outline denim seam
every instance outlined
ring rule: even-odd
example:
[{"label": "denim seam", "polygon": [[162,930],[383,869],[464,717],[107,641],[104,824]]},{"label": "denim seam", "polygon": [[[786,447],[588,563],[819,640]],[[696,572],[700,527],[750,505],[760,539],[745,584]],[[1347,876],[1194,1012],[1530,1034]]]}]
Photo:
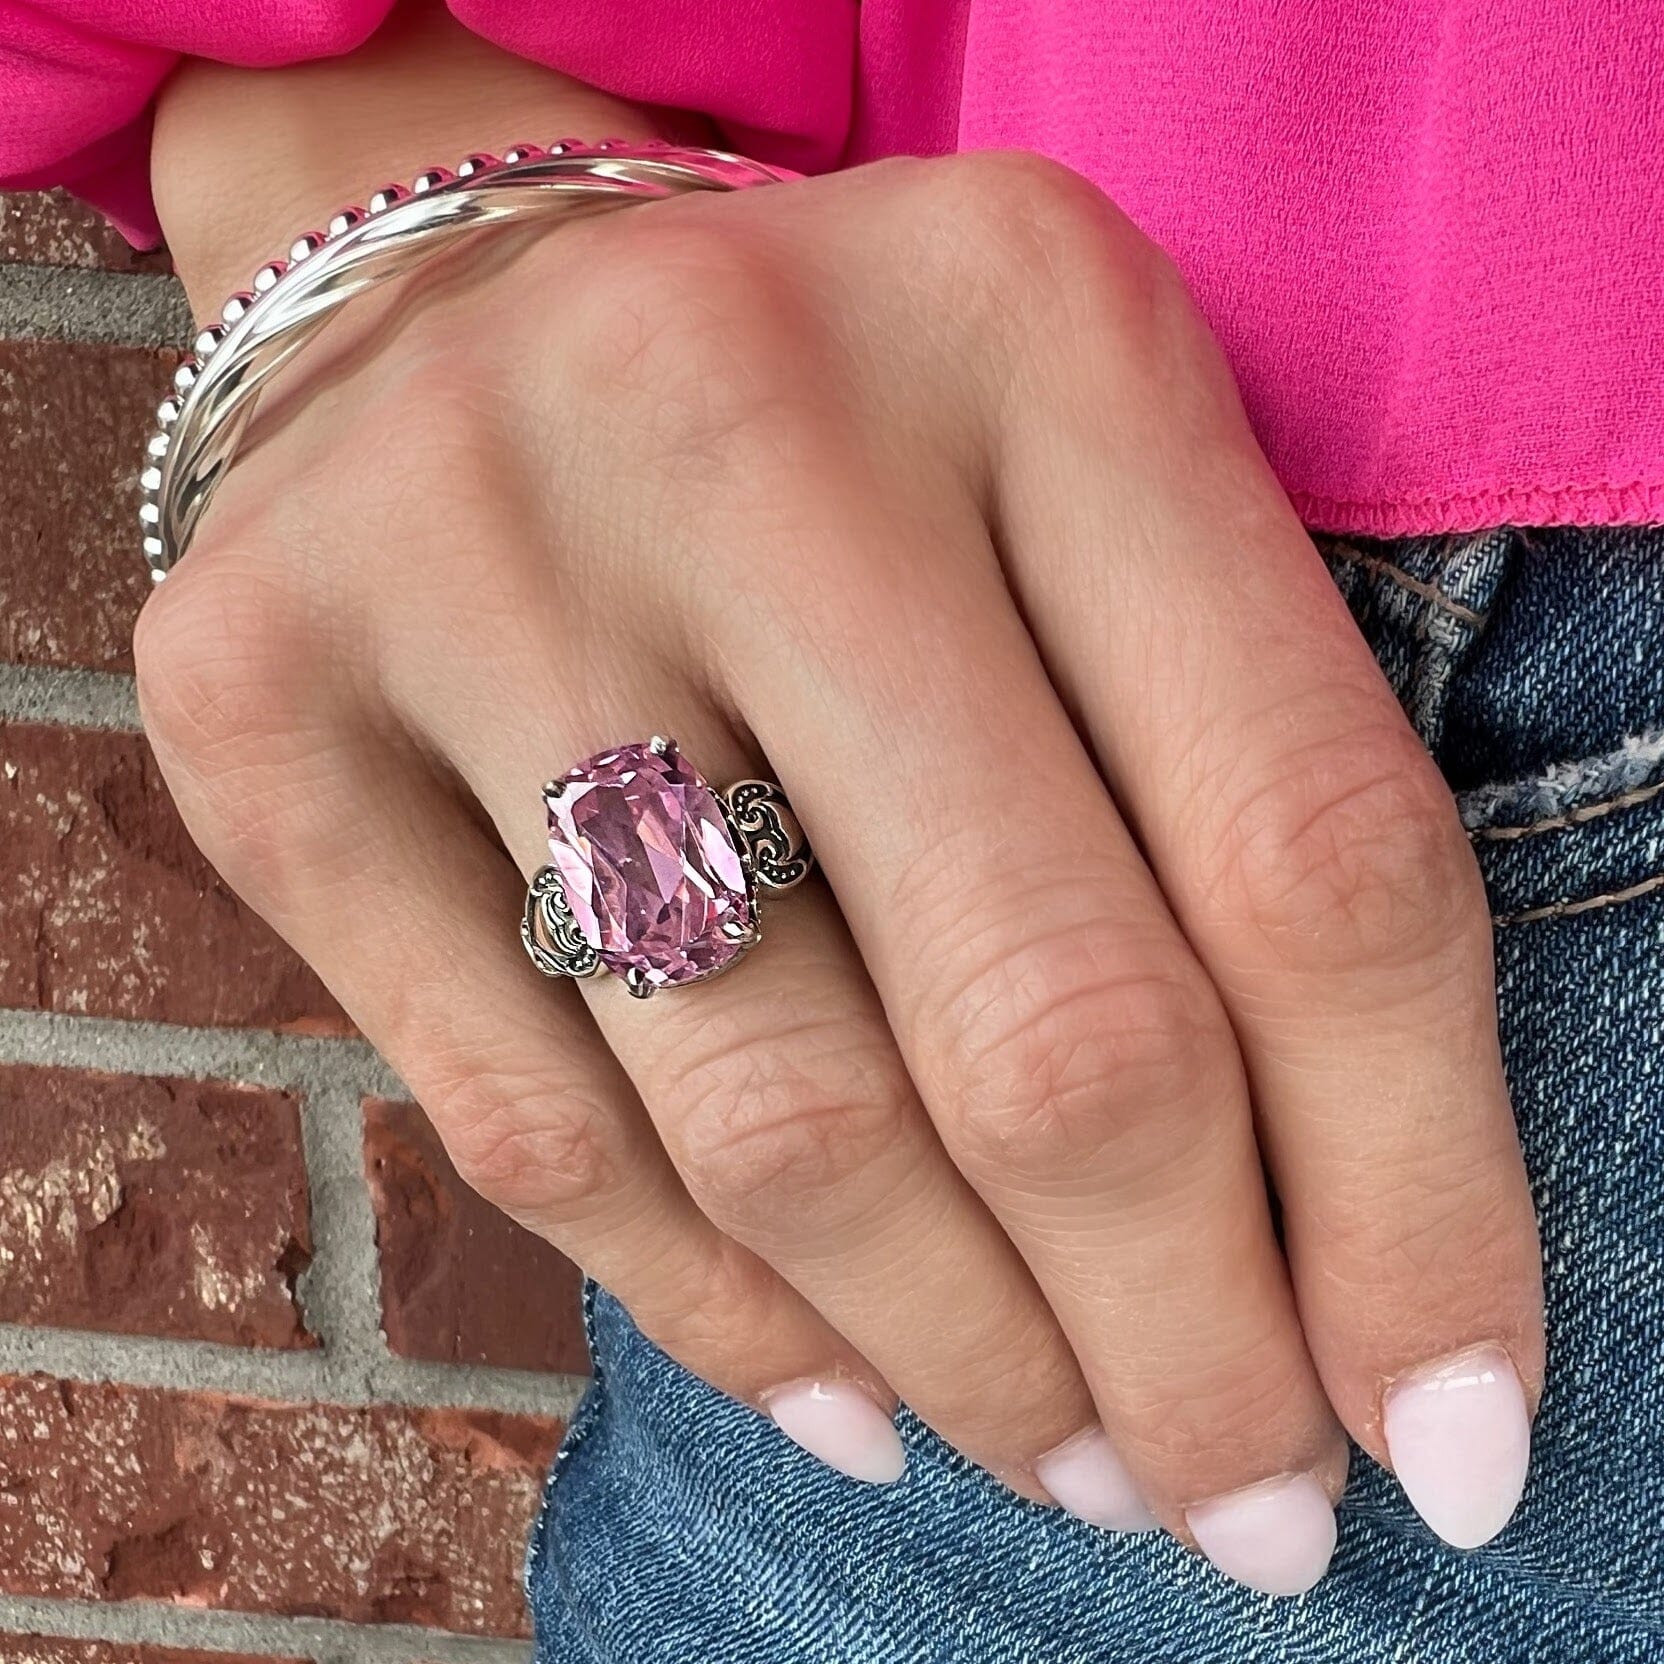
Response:
[{"label": "denim seam", "polygon": [[1371,555],[1341,543],[1331,542],[1328,548],[1333,557],[1359,567],[1375,576],[1381,577],[1476,629],[1485,624],[1485,615],[1446,595],[1437,585],[1421,579],[1380,557]]},{"label": "denim seam", "polygon": [[526,1553],[522,1565],[522,1585],[529,1606],[533,1606],[533,1580],[557,1485],[576,1453],[589,1439],[593,1429],[604,1412],[607,1386],[597,1344],[595,1306],[599,1288],[593,1279],[586,1279],[582,1288],[581,1315],[591,1367],[589,1386],[567,1425],[566,1432],[552,1464],[527,1541]]},{"label": "denim seam", "polygon": [[1664,873],[1659,873],[1623,889],[1581,899],[1557,902],[1511,914],[1493,917],[1493,925],[1500,927],[1561,919],[1643,898],[1664,888]]},{"label": "denim seam", "polygon": [[1471,834],[1500,825],[1500,829],[1525,828],[1576,813],[1580,808],[1621,798],[1664,782],[1664,727],[1652,727],[1629,737],[1613,752],[1559,764],[1542,774],[1465,791],[1458,797],[1463,823]]},{"label": "denim seam", "polygon": [[1664,793],[1664,780],[1660,782],[1612,797],[1576,807],[1562,814],[1523,825],[1477,828],[1468,833],[1473,840],[1500,841],[1515,841],[1548,832],[1567,830],[1618,811],[1643,804]]}]

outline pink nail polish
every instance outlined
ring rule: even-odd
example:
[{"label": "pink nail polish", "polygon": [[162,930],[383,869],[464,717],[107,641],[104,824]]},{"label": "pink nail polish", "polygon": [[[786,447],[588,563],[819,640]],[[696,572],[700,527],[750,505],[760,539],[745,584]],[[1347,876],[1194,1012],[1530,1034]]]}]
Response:
[{"label": "pink nail polish", "polygon": [[1267,1594],[1289,1596],[1303,1593],[1320,1581],[1332,1558],[1337,1536],[1334,1510],[1326,1491],[1313,1474],[1284,1475],[1201,1503],[1187,1510],[1186,1521],[1200,1549],[1221,1572],[1247,1586]]},{"label": "pink nail polish", "polygon": [[892,1420],[866,1392],[851,1382],[832,1379],[793,1382],[774,1390],[765,1399],[764,1408],[782,1432],[815,1457],[852,1478],[874,1484],[889,1484],[901,1479],[906,1465],[905,1452]]},{"label": "pink nail polish", "polygon": [[1101,1427],[1094,1426],[1080,1433],[1034,1462],[1034,1473],[1054,1500],[1066,1511],[1091,1524],[1116,1532],[1139,1532],[1157,1529],[1158,1523],[1145,1504],[1127,1470]]},{"label": "pink nail polish", "polygon": [[1497,1534],[1513,1515],[1523,1491],[1530,1455],[1530,1419],[1523,1388],[1511,1361],[1499,1347],[1485,1346],[1419,1369],[1393,1382],[1384,1399],[1384,1435],[1393,1470],[1413,1506],[1430,1528],[1450,1545],[1465,1549],[1479,1547]]}]

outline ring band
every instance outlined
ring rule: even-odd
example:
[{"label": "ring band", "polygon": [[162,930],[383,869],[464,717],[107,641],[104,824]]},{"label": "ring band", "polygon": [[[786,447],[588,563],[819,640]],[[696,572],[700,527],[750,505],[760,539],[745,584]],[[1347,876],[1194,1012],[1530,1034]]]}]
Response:
[{"label": "ring band", "polygon": [[545,975],[585,978],[606,970],[622,978],[631,994],[644,999],[661,988],[697,981],[724,971],[759,942],[761,892],[790,889],[808,876],[814,858],[781,787],[766,780],[742,780],[720,792],[713,789],[670,740],[657,736],[647,743],[626,745],[588,758],[544,786],[551,863],[538,870],[529,887],[521,927],[522,940],[533,962]]}]

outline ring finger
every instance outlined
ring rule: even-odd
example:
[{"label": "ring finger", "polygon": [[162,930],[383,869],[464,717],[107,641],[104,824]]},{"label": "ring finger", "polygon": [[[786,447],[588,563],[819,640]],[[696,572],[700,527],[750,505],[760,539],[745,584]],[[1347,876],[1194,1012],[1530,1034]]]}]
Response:
[{"label": "ring finger", "polygon": [[[587,986],[595,1019],[635,1084],[686,1186],[707,1218],[778,1271],[876,1366],[918,1414],[965,1454],[1024,1494],[1057,1500],[1101,1525],[1132,1530],[1153,1523],[1096,1427],[1090,1395],[1067,1341],[1021,1258],[945,1155],[919,1102],[875,994],[829,893],[812,882],[769,910],[765,951],[711,982],[637,1002],[610,976]],[[508,664],[498,650],[495,671],[519,690],[507,717],[488,689],[465,700],[431,698],[432,677],[391,673],[407,721],[453,759],[528,875],[543,862],[541,785],[564,761],[677,720],[679,747],[719,784],[758,772],[737,738],[697,690],[678,676],[644,676],[615,700],[588,690],[581,715],[547,668],[567,661],[554,641]],[[801,1384],[782,1382],[767,1402],[777,1415]],[[816,1451],[835,1465],[850,1465],[835,1438]]]}]

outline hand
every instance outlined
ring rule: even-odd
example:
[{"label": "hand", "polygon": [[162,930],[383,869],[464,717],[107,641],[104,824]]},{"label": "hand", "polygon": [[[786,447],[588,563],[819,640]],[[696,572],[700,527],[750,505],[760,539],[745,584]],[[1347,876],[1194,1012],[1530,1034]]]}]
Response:
[{"label": "hand", "polygon": [[[1089,186],[1033,158],[994,156],[884,164],[817,181],[627,210],[417,281],[355,341],[316,349],[310,402],[234,467],[189,557],[144,610],[136,648],[146,724],[191,830],[227,877],[313,964],[418,1095],[469,1182],[600,1278],[671,1355],[858,1478],[896,1477],[895,1396],[1011,1487],[1115,1527],[1159,1521],[1245,1582],[1288,1593],[1322,1575],[1352,1433],[1452,1541],[1488,1537],[1512,1511],[1543,1362],[1537,1244],[1496,1041],[1486,901],[1454,809],[1255,446],[1220,358],[1170,265]],[[580,987],[537,978],[515,938],[525,878],[545,860],[540,783],[579,756],[664,730],[710,778],[777,777],[808,827],[826,875],[771,908],[766,943],[725,977],[638,1003],[611,977]]]}]

